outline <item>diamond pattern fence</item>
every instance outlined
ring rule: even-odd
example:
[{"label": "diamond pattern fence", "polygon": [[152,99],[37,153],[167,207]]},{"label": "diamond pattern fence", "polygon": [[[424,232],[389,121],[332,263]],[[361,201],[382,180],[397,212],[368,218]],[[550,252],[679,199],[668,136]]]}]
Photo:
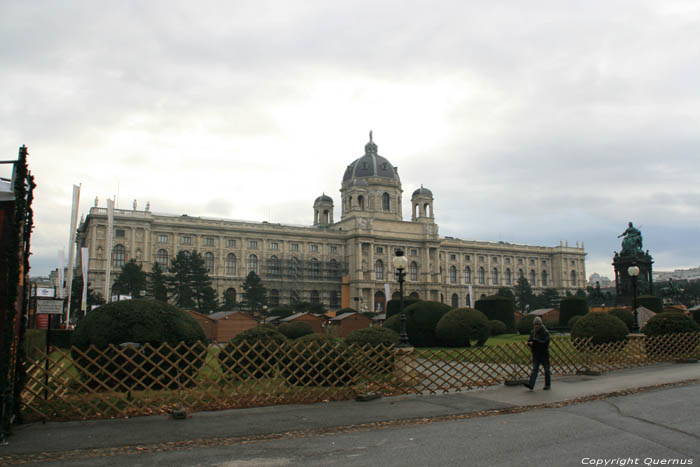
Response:
[{"label": "diamond pattern fence", "polygon": [[[243,342],[236,346],[168,344],[118,347],[61,350],[57,348],[48,355],[38,349],[27,362],[27,380],[22,397],[25,420],[67,420],[118,417],[164,413],[180,408],[193,411],[352,399],[361,394],[376,393],[387,395],[439,393],[466,390],[525,378],[529,375],[531,358],[529,349],[524,342],[474,348],[437,348],[403,349],[382,345],[348,346],[340,342]],[[636,336],[626,341],[613,344],[593,345],[590,340],[573,340],[568,337],[554,337],[549,348],[553,375],[571,375],[585,369],[604,371],[641,366],[665,361],[699,357],[700,334],[676,334],[651,338]]]}]

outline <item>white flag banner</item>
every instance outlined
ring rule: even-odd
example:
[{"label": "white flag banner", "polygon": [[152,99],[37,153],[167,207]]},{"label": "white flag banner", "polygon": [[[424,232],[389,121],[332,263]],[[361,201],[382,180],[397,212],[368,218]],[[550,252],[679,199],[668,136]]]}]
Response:
[{"label": "white flag banner", "polygon": [[58,282],[57,286],[58,294],[58,298],[64,298],[64,268],[65,254],[64,250],[58,250],[57,254],[58,270],[58,276],[57,278]]},{"label": "white flag banner", "polygon": [[66,324],[70,324],[70,307],[72,291],[72,284],[75,261],[75,246],[76,240],[77,220],[79,205],[80,186],[76,185],[73,185],[73,194],[70,226],[69,239],[69,243],[68,266],[66,276],[66,286],[68,301],[66,320]]},{"label": "white flag banner", "polygon": [[87,309],[87,302],[88,280],[89,251],[89,249],[84,247],[81,250],[82,276],[83,280],[83,285],[81,307],[81,312],[85,313]]},{"label": "white flag banner", "polygon": [[469,285],[468,290],[469,294],[470,308],[473,308],[474,306],[473,293],[472,287],[473,286]]},{"label": "white flag banner", "polygon": [[107,236],[106,261],[106,272],[103,295],[108,302],[111,301],[111,272],[113,233],[114,202],[115,200],[107,199],[107,215],[108,219]]},{"label": "white flag banner", "polygon": [[[390,287],[391,286],[387,283],[384,284],[384,290],[387,303],[391,298]],[[383,310],[386,311],[386,310],[387,309]]]}]

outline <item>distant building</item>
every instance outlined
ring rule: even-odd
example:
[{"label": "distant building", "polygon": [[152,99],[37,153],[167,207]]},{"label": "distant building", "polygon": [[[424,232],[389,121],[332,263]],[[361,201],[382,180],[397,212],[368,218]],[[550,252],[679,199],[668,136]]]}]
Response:
[{"label": "distant building", "polygon": [[588,282],[589,286],[595,287],[597,281],[599,283],[601,288],[607,288],[614,287],[614,284],[612,280],[605,276],[602,276],[597,273],[592,273],[589,277]]},{"label": "distant building", "polygon": [[[267,289],[269,307],[304,301],[322,304],[333,311],[360,303],[377,312],[385,311],[385,302],[397,295],[399,286],[391,263],[397,249],[404,251],[409,263],[406,273],[405,294],[456,306],[468,306],[470,285],[475,299],[495,293],[501,287],[513,287],[520,276],[527,278],[535,292],[554,287],[562,295],[586,287],[584,245],[569,246],[567,242],[551,247],[468,240],[439,236],[435,221],[433,192],[421,186],[411,194],[411,220],[402,218],[402,187],[397,168],[380,155],[371,136],[364,153],[345,168],[340,190],[340,221],[334,221],[335,203],[324,193],[313,202],[313,225],[301,226],[152,213],[148,203],[145,210],[114,209],[113,251],[107,251],[108,228],[107,209],[94,205],[79,228],[79,247],[89,247],[89,279],[94,290],[104,290],[107,262],[111,261],[111,283],[126,262],[134,258],[148,273],[157,261],[165,271],[179,251],[197,251],[202,255],[218,296],[228,293],[239,299],[243,282],[250,271],[258,273]],[[473,222],[488,222],[488,219],[473,219]],[[385,296],[388,283],[390,297]]]},{"label": "distant building", "polygon": [[677,280],[684,280],[691,281],[700,280],[700,267],[695,268],[684,269],[678,269],[671,272],[667,271],[654,271],[654,281],[659,282],[664,282],[670,279]]}]

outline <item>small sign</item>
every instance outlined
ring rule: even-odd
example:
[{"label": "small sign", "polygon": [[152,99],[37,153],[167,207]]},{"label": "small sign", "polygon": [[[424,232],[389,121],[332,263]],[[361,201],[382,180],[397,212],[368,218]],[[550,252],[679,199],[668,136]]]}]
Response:
[{"label": "small sign", "polygon": [[56,314],[61,315],[63,312],[63,300],[42,299],[44,300],[37,300],[37,314]]},{"label": "small sign", "polygon": [[37,287],[36,290],[36,295],[34,296],[41,298],[54,298],[55,296],[55,290],[54,288],[42,287]]}]

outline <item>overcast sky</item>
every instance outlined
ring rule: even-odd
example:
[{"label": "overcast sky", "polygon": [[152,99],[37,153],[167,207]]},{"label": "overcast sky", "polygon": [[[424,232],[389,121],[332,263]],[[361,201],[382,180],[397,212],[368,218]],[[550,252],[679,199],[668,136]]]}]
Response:
[{"label": "overcast sky", "polygon": [[19,145],[28,145],[30,168],[37,182],[31,275],[45,275],[56,266],[56,250],[67,248],[72,184],[82,184],[80,212],[117,194],[119,208],[131,208],[134,199],[154,212],[311,225],[313,200],[323,192],[333,197],[340,216],[339,188],[346,165],[361,156],[371,128],[380,153],[398,168],[404,191],[404,219],[410,219],[410,193],[422,184],[433,191],[440,234],[469,239],[553,246],[584,241],[587,254],[586,275],[596,272],[612,277],[611,257],[629,220],[641,229],[657,271],[699,266],[700,257],[700,1],[684,1],[438,1],[162,1],[3,1],[0,9],[0,159],[15,159]]}]

